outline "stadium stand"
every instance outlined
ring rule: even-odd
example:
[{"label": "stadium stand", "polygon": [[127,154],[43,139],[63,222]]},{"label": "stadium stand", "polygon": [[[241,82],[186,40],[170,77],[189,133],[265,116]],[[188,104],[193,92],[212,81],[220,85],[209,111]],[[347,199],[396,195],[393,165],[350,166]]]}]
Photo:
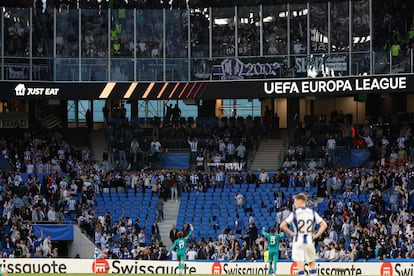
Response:
[{"label": "stadium stand", "polygon": [[[294,131],[281,169],[270,173],[269,182],[246,182],[246,171],[238,172],[237,177],[226,172],[223,177],[207,166],[197,173],[194,166],[188,170],[163,170],[154,140],[154,118],[126,118],[122,110],[117,110],[105,121],[105,131],[110,144],[115,166],[108,171],[94,161],[89,143],[79,144],[87,135],[80,129],[55,129],[64,123],[50,113],[40,119],[40,127],[1,132],[0,139],[3,161],[0,191],[0,241],[1,257],[59,257],[59,245],[47,237],[34,235],[34,226],[45,222],[60,224],[78,224],[84,232],[109,258],[162,259],[163,245],[154,241],[153,225],[156,220],[158,202],[169,200],[171,174],[177,183],[180,202],[177,228],[186,231],[188,222],[194,224],[195,232],[189,250],[195,246],[198,259],[233,259],[235,249],[242,248],[245,260],[262,258],[265,245],[256,229],[277,225],[292,208],[291,195],[300,192],[309,193],[309,204],[316,207],[329,223],[330,229],[318,243],[318,259],[329,261],[359,261],[414,258],[414,236],[412,231],[414,212],[414,142],[412,130],[414,114],[373,115],[366,124],[354,125],[354,134],[345,115],[335,109],[330,115],[321,115],[291,127]],[[170,6],[146,5],[138,15],[139,50],[135,52],[125,46],[130,44],[134,28],[127,22],[124,7],[103,7],[102,16],[111,13],[110,17],[98,16],[86,1],[82,1],[83,14],[76,14],[76,1],[53,1],[59,8],[50,13],[54,6],[42,7],[37,4],[33,14],[36,23],[31,27],[20,22],[29,22],[30,14],[19,9],[10,9],[2,22],[4,29],[3,59],[18,59],[19,63],[6,63],[8,79],[50,80],[53,72],[62,80],[107,81],[107,67],[94,60],[104,57],[144,58],[138,64],[140,77],[149,81],[166,80],[158,74],[161,51],[177,62],[162,64],[180,82],[188,77],[178,60],[188,53],[186,31],[184,39],[178,27],[167,36],[168,49],[160,49],[158,35],[164,32],[160,7],[175,12]],[[244,143],[249,153],[256,148],[267,130],[262,117],[215,117],[194,115],[190,117],[177,116],[164,120],[157,136],[162,147],[177,150],[189,150],[188,137],[198,137],[200,148],[206,151],[205,157],[209,159],[231,140],[236,144]],[[412,22],[412,2],[398,1],[378,1],[374,8],[374,48],[376,55],[375,74],[413,72],[409,60],[413,47],[414,31],[407,29],[407,22]],[[208,21],[200,10],[189,15],[195,23],[191,26],[194,56],[208,56]],[[261,49],[269,56],[284,53],[288,47],[280,36],[280,26],[265,25],[264,29],[266,49]],[[240,56],[259,55],[257,29],[241,26]],[[229,46],[230,30],[224,26],[214,26],[218,34],[211,39],[230,47],[215,46],[211,50],[221,58],[234,57],[234,48]],[[120,81],[136,81],[130,65],[115,67],[110,77]],[[304,55],[302,22],[292,27],[291,36],[299,39],[289,49]],[[341,47],[347,18],[338,15],[332,42]],[[369,40],[354,46],[363,52],[354,73],[365,74],[369,63],[364,55]],[[345,160],[354,150],[364,151],[364,159],[357,167]],[[41,61],[46,57],[69,58],[67,64],[37,64],[33,59]],[[135,137],[141,147],[136,166],[128,167],[135,159],[129,146]],[[282,241],[281,259],[290,258],[289,239]],[[79,54],[87,64],[82,70],[69,62]],[[292,77],[296,71],[282,64],[281,76]],[[111,35],[101,30],[108,30],[107,21],[109,17],[117,19]],[[86,22],[79,31],[73,27],[80,16]],[[62,19],[53,31],[51,20],[56,14]],[[26,45],[30,45],[30,64],[19,64],[29,55]],[[199,79],[204,79],[204,72],[190,72]],[[224,255],[219,257],[213,253],[224,247]],[[63,65],[65,69],[57,72],[49,69]],[[328,142],[335,138],[336,148],[330,148]],[[113,64],[124,64],[122,60],[113,60]],[[247,126],[251,121],[254,125],[250,132]],[[121,35],[117,33],[117,28],[126,31]],[[202,64],[196,70],[206,66]]]}]

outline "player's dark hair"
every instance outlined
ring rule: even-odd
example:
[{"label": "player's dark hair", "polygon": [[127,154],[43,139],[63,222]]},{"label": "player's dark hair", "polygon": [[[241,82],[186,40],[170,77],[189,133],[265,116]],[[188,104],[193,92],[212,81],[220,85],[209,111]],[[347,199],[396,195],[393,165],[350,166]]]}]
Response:
[{"label": "player's dark hair", "polygon": [[272,234],[276,233],[276,228],[275,227],[271,227],[269,230],[270,233]]}]

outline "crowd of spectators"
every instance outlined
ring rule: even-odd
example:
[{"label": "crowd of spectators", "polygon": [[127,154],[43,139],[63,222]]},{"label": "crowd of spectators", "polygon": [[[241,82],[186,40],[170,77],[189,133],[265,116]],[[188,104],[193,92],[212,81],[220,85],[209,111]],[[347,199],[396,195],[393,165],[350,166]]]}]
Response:
[{"label": "crowd of spectators", "polygon": [[64,223],[70,221],[77,220],[85,210],[90,213],[94,200],[94,191],[91,183],[94,183],[95,176],[101,174],[103,168],[92,161],[91,152],[87,146],[81,147],[65,140],[62,134],[57,131],[27,130],[11,131],[2,135],[0,139],[1,154],[4,159],[3,168],[0,174],[1,183],[0,196],[2,215],[0,219],[1,231],[0,243],[3,257],[46,256],[57,256],[58,250],[46,236],[36,236],[33,230],[33,224],[48,222],[49,223]]},{"label": "crowd of spectators", "polygon": [[[412,237],[412,218],[414,207],[412,195],[413,175],[412,169],[404,166],[377,169],[340,169],[320,168],[313,170],[294,170],[287,172],[281,170],[274,174],[263,172],[259,174],[250,172],[245,175],[238,175],[236,183],[232,184],[227,179],[224,185],[245,185],[250,182],[256,185],[271,185],[272,182],[281,183],[279,188],[274,191],[274,206],[263,205],[263,208],[276,209],[275,226],[292,211],[292,194],[305,188],[317,186],[317,192],[311,198],[309,204],[319,209],[330,226],[330,230],[317,242],[319,259],[329,261],[351,261],[375,259],[413,258]],[[263,256],[266,245],[258,230],[263,226],[268,227],[273,225],[256,225],[254,214],[249,212],[245,215],[250,217],[248,225],[242,226],[242,218],[235,217],[235,224],[223,228],[219,235],[207,238],[196,236],[191,240],[188,250],[188,258],[220,260],[260,260]],[[138,220],[134,223],[132,217],[116,223],[112,231],[122,238],[112,243],[106,243],[104,247],[110,258],[125,258],[125,256],[112,253],[112,244],[114,244],[116,253],[118,246],[129,253],[126,258],[142,259],[163,259],[165,249],[162,242],[156,246],[151,242],[139,243],[136,234],[143,232]],[[222,189],[214,186],[214,178],[210,180],[205,172],[198,174],[199,185],[187,185],[183,183],[191,182],[195,176],[183,171],[159,171],[154,174],[154,178],[159,179],[159,189],[153,190],[164,201],[170,200],[170,182],[178,182],[178,196],[184,193],[202,193],[211,188],[222,194]],[[288,259],[291,253],[290,236],[281,243],[281,259]],[[235,194],[234,199],[237,206],[250,206],[240,194]],[[161,241],[171,238],[173,242],[175,236],[161,237]],[[317,205],[318,198],[328,198]],[[187,226],[183,225],[176,228],[180,230]],[[296,182],[288,181],[292,177]],[[304,178],[311,181],[299,181]],[[264,179],[263,184],[260,179]]]},{"label": "crowd of spectators", "polygon": [[[36,237],[32,230],[33,223],[75,221],[102,248],[109,258],[166,259],[165,247],[159,240],[154,245],[152,237],[149,240],[141,222],[130,217],[112,218],[111,213],[97,214],[95,197],[102,193],[144,193],[149,188],[160,201],[171,200],[172,188],[177,190],[178,198],[184,193],[201,193],[214,188],[218,193],[225,186],[242,184],[269,185],[278,182],[280,188],[274,191],[274,206],[267,206],[276,210],[275,225],[282,220],[292,208],[290,192],[308,187],[317,187],[312,203],[316,198],[329,198],[316,206],[320,208],[331,229],[318,243],[319,258],[329,261],[369,260],[374,258],[412,258],[413,169],[409,157],[406,162],[389,162],[376,165],[371,169],[362,168],[332,168],[327,162],[316,164],[314,167],[306,156],[306,151],[298,150],[298,145],[289,148],[289,155],[299,155],[298,160],[304,160],[303,165],[283,167],[275,173],[209,171],[200,166],[199,170],[158,170],[145,168],[135,171],[106,170],[104,165],[94,163],[89,148],[69,144],[59,132],[15,131],[1,138],[2,155],[12,165],[12,170],[1,173],[3,215],[1,218],[3,227],[1,239],[3,257],[52,256],[59,254],[46,237]],[[234,225],[225,228],[218,237],[195,237],[190,244],[188,255],[198,259],[238,260],[262,259],[266,245],[258,230],[262,225],[254,225],[254,213],[247,227],[236,229]],[[388,157],[396,146],[411,152],[412,135],[409,125],[401,125],[398,134],[381,135],[379,140],[387,143],[375,143],[376,150],[381,151],[384,144],[386,149],[382,151]],[[281,258],[290,258],[290,239],[281,242]],[[184,142],[194,141],[183,135]],[[31,175],[25,180],[22,175]],[[317,145],[323,149],[324,143]],[[304,158],[299,157],[305,151]],[[403,135],[405,142],[400,141]]]},{"label": "crowd of spectators", "polygon": [[353,125],[349,120],[349,116],[344,114],[341,110],[334,110],[326,120],[327,123],[319,124],[315,124],[310,121],[304,125],[298,124],[294,137],[284,155],[284,161],[281,166],[285,169],[298,168],[314,169],[316,167],[334,167],[337,162],[344,156],[344,153],[350,149],[367,149],[370,154],[369,161],[372,161],[376,167],[409,165],[414,156],[414,142],[412,130],[412,126],[409,122],[409,114],[403,113],[395,116],[389,120],[383,120],[377,121],[367,120],[366,124],[358,125]]},{"label": "crowd of spectators", "polygon": [[[141,171],[129,171],[122,167],[115,170],[108,166],[108,158],[101,164],[95,163],[91,152],[87,144],[81,147],[67,142],[61,133],[52,131],[44,131],[24,130],[11,132],[1,138],[1,151],[6,164],[10,164],[10,169],[4,169],[1,174],[2,181],[1,200],[3,214],[2,219],[3,230],[0,242],[2,246],[3,256],[17,257],[26,256],[50,256],[57,254],[57,250],[47,250],[38,245],[34,246],[35,242],[47,238],[34,236],[32,224],[41,223],[62,223],[70,221],[76,222],[91,238],[96,237],[96,229],[101,229],[104,237],[117,232],[117,227],[124,224],[124,220],[119,220],[113,226],[110,212],[101,222],[101,214],[96,214],[96,208],[95,193],[128,191],[132,189],[134,193],[145,192],[146,188],[151,188],[155,194],[166,199],[173,187],[168,186],[168,193],[164,194],[161,185],[154,190],[152,186],[161,184],[161,173],[147,168]],[[166,175],[165,179],[178,179],[179,192],[192,190],[203,181],[196,181],[198,175],[194,172],[184,172],[180,174],[172,172],[170,177]],[[16,243],[25,245],[24,254],[16,253]],[[216,183],[216,172],[207,177]],[[10,241],[11,229],[18,229]],[[133,157],[134,149],[130,152],[128,148],[128,156]],[[222,140],[229,141],[228,132]],[[224,185],[226,179],[220,179],[220,185]],[[223,172],[218,175],[223,178]]]},{"label": "crowd of spectators", "polygon": [[191,160],[196,162],[192,163],[194,168],[209,171],[212,163],[237,162],[249,162],[249,155],[252,150],[256,149],[259,137],[263,133],[270,132],[261,121],[250,116],[246,118],[230,119],[225,118],[221,119],[209,118],[209,122],[188,121],[180,116],[169,115],[168,111],[163,120],[156,116],[150,121],[150,128],[141,128],[137,122],[128,120],[124,117],[109,120],[107,131],[112,150],[115,163],[121,168],[135,170],[148,167],[157,169],[164,149],[186,151],[191,152]]},{"label": "crowd of spectators", "polygon": [[[290,165],[283,165],[276,173],[228,172],[220,172],[224,177],[216,177],[217,172],[211,172],[201,168],[197,171],[157,171],[152,174],[155,183],[159,183],[157,194],[165,201],[170,200],[170,182],[176,183],[179,197],[183,192],[198,193],[213,189],[220,191],[223,186],[248,184],[263,185],[278,183],[280,188],[274,191],[274,206],[269,206],[277,211],[275,226],[290,212],[292,207],[291,192],[300,191],[304,188],[316,187],[316,192],[309,203],[320,209],[331,228],[318,243],[318,255],[321,260],[332,261],[349,261],[394,258],[413,258],[411,225],[414,208],[413,187],[414,176],[411,156],[413,148],[411,142],[413,138],[410,124],[405,123],[353,126],[346,122],[344,113],[333,111],[327,126],[328,132],[318,132],[313,128],[301,127],[297,129],[298,139],[293,142],[287,153]],[[262,258],[266,243],[257,231],[258,227],[252,222],[242,230],[234,225],[224,228],[220,236],[207,239],[196,237],[189,246],[188,250],[190,258],[229,260],[241,259],[246,260]],[[373,168],[335,168],[330,156],[336,152],[340,146],[345,150],[356,148],[371,148]],[[290,242],[289,238],[281,242],[281,259],[290,257]],[[303,146],[296,142],[313,141],[313,151],[323,154],[315,161],[305,142]],[[135,255],[137,259],[146,258],[159,258],[162,254],[154,248],[153,254]],[[152,181],[140,181],[139,191],[145,190],[145,184]],[[336,139],[335,143],[337,147],[328,148],[329,139]],[[314,203],[317,198],[327,198],[318,204]],[[371,137],[372,146],[367,143],[367,136]],[[140,245],[132,248],[140,253]],[[292,166],[292,157],[298,161]],[[400,154],[394,157],[394,153],[397,149]],[[188,143],[194,143],[194,139],[188,139]],[[225,179],[222,184],[217,179]]]},{"label": "crowd of spectators", "polygon": [[[414,152],[412,126],[408,121],[400,120],[372,122],[359,126],[352,126],[341,111],[334,111],[328,119],[328,124],[321,128],[310,123],[307,127],[299,124],[294,140],[287,150],[284,161],[278,175],[288,172],[290,176],[275,180],[285,187],[300,187],[317,186],[317,197],[326,198],[318,206],[331,228],[319,242],[319,259],[329,261],[348,261],[392,258],[408,259],[413,257],[412,225],[414,206],[413,190],[414,186],[413,157]],[[368,161],[371,165],[369,169],[336,168],[334,155],[350,149],[369,149],[371,156]]]},{"label": "crowd of spectators", "polygon": [[[401,259],[414,258],[413,216],[414,212],[413,170],[414,146],[411,125],[375,125],[351,126],[340,113],[335,112],[326,131],[319,131],[315,128],[298,127],[297,140],[292,142],[281,169],[273,174],[211,170],[207,163],[236,160],[247,161],[249,151],[253,149],[257,141],[257,129],[263,129],[252,117],[242,122],[217,122],[217,126],[177,123],[159,129],[159,134],[141,139],[142,130],[122,119],[108,126],[115,162],[120,165],[113,170],[109,165],[94,163],[89,147],[70,144],[59,132],[49,131],[21,130],[4,134],[0,139],[1,153],[11,168],[0,173],[0,202],[3,212],[0,218],[0,256],[5,257],[57,257],[59,253],[49,236],[35,236],[32,224],[47,222],[52,223],[76,222],[110,258],[141,259],[166,259],[166,249],[159,240],[148,239],[140,221],[129,217],[113,218],[111,213],[97,214],[95,197],[102,193],[118,192],[144,193],[148,188],[163,201],[171,200],[177,188],[178,200],[183,192],[198,193],[211,189],[219,190],[227,185],[280,183],[280,189],[274,191],[275,225],[287,216],[292,207],[288,189],[298,190],[304,187],[317,187],[316,197],[327,199],[317,204],[331,228],[318,243],[318,259],[329,261],[350,261],[376,259]],[[248,226],[241,229],[238,223],[222,230],[220,235],[206,239],[193,239],[188,248],[189,259],[238,260],[262,259],[267,242],[259,234],[252,215]],[[33,50],[29,50],[29,15],[17,9],[8,10],[10,16],[5,19],[5,56],[19,56],[52,57],[52,10],[37,8],[34,14],[33,37]],[[391,50],[394,58],[406,57],[413,46],[414,30],[407,32],[401,20],[411,15],[399,16],[400,11],[411,11],[406,1],[384,1],[387,7],[376,5],[374,38],[376,50]],[[82,14],[83,25],[82,39],[83,57],[108,57],[107,40],[107,17],[86,9]],[[163,50],[161,46],[162,25],[154,10],[137,13],[138,45],[137,57],[159,58]],[[56,34],[56,55],[63,57],[78,57],[78,16],[66,9],[58,9],[59,21]],[[159,170],[156,164],[163,149],[180,142],[190,150],[195,146],[194,169],[187,171]],[[333,167],[340,149],[357,148],[370,148],[375,164],[372,169],[342,168]],[[234,25],[215,26],[213,37],[220,47],[212,49],[215,56],[235,56],[234,37],[227,34],[234,33]],[[258,55],[257,43],[258,33],[253,24],[239,24],[241,40],[238,48],[243,56]],[[206,56],[207,32],[205,14],[194,14],[196,24],[192,25],[191,42],[199,56]],[[287,45],[279,43],[285,33],[285,23],[276,22],[274,26],[267,23],[264,30],[274,40],[263,53],[273,55],[285,52]],[[187,30],[180,36],[179,29],[168,33],[166,54],[169,58],[186,56]],[[280,259],[290,257],[290,238],[280,241]],[[293,29],[292,37],[304,40],[300,19]],[[238,145],[245,145],[244,155],[235,154]],[[337,32],[333,39],[341,42],[344,32]],[[134,48],[122,48],[128,57]],[[171,17],[178,21],[181,13],[173,13]],[[293,50],[303,51],[301,46],[291,45]],[[180,230],[188,231],[188,225],[179,225]],[[151,129],[159,128],[155,119]],[[126,23],[123,28],[130,31],[130,24]],[[346,22],[339,16],[335,21]],[[170,235],[171,242],[177,237]]]}]

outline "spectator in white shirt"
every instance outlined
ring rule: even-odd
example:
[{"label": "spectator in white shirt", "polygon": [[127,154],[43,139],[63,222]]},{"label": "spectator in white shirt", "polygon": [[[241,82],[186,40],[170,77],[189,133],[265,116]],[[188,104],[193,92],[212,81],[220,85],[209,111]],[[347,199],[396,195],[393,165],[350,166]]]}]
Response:
[{"label": "spectator in white shirt", "polygon": [[232,140],[230,140],[226,147],[227,154],[226,159],[227,162],[233,162],[235,150],[235,146]]},{"label": "spectator in white shirt", "polygon": [[57,214],[53,206],[50,206],[50,207],[47,213],[48,221],[51,222],[56,222],[57,220]]},{"label": "spectator in white shirt", "polygon": [[240,143],[235,149],[235,154],[238,160],[238,162],[241,162],[245,160],[246,158],[246,152],[247,150],[243,143]]},{"label": "spectator in white shirt", "polygon": [[261,183],[268,183],[270,179],[269,180],[269,176],[268,173],[264,170],[266,169],[262,169],[260,173],[259,174],[259,179]]},{"label": "spectator in white shirt", "polygon": [[234,195],[234,199],[236,204],[238,208],[242,208],[245,202],[245,198],[242,194],[238,193],[235,192]]},{"label": "spectator in white shirt", "polygon": [[198,150],[198,139],[196,138],[192,138],[188,137],[188,143],[190,146],[190,160],[191,162],[195,162]]},{"label": "spectator in white shirt", "polygon": [[188,260],[195,260],[197,255],[198,255],[197,249],[194,247],[192,248],[190,248],[187,253],[187,256]]},{"label": "spectator in white shirt", "polygon": [[335,138],[331,135],[327,141],[326,146],[328,150],[329,155],[332,159],[335,156],[336,142]]}]

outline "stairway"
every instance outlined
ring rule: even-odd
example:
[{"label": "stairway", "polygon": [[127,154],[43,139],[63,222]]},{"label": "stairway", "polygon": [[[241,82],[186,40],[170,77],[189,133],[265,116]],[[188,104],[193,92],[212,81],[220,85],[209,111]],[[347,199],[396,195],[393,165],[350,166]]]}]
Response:
[{"label": "stairway", "polygon": [[[170,241],[169,234],[173,224],[176,224],[177,219],[179,210],[180,202],[175,202],[171,200],[167,200],[169,201],[164,202],[164,219],[163,221],[158,223],[159,228],[162,241],[168,250],[172,245],[172,242]],[[180,231],[182,226],[177,226],[177,230],[178,228]]]},{"label": "stairway", "polygon": [[90,142],[92,154],[93,154],[93,158],[98,164],[102,164],[103,159],[102,158],[103,151],[108,148],[107,143],[107,141],[105,135],[105,130],[103,129],[92,129],[89,135]]},{"label": "stairway", "polygon": [[253,161],[250,167],[251,171],[258,171],[264,169],[267,171],[275,171],[280,168],[282,160],[281,156],[286,149],[283,139],[269,139],[267,140],[262,140],[256,153]]}]

